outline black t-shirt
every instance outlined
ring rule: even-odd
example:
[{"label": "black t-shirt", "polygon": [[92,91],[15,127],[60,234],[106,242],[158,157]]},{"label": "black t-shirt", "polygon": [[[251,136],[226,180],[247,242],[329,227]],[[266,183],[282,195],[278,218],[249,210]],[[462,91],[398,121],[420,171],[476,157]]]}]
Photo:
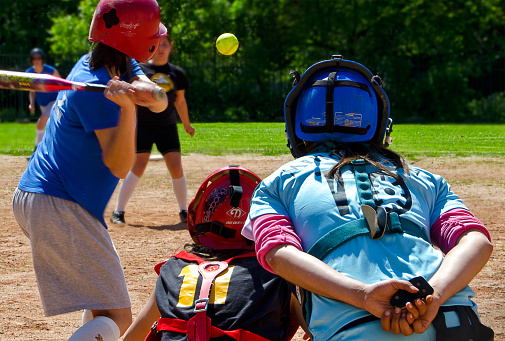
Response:
[{"label": "black t-shirt", "polygon": [[164,65],[158,66],[147,63],[140,63],[139,65],[147,77],[161,87],[165,89],[169,101],[168,106],[162,113],[153,113],[147,107],[138,106],[138,116],[137,118],[139,123],[162,125],[169,125],[177,123],[176,114],[176,110],[174,104],[176,97],[176,91],[188,89],[190,85],[185,71],[179,67],[169,63]]},{"label": "black t-shirt", "polygon": [[[212,325],[223,330],[230,330],[243,329],[257,334],[269,340],[278,341],[286,340],[289,322],[290,302],[290,290],[285,280],[265,270],[254,257],[238,258],[232,260],[227,271],[221,274],[215,279],[206,315],[211,318]],[[161,268],[156,287],[156,301],[162,317],[181,319],[187,321],[195,315],[194,308],[194,300],[198,298],[202,280],[201,276],[198,272],[198,265],[197,261],[185,260],[182,252],[170,258]],[[181,341],[188,340],[186,335],[169,331],[163,331],[162,340]],[[215,341],[234,340],[228,336],[210,339]]]}]

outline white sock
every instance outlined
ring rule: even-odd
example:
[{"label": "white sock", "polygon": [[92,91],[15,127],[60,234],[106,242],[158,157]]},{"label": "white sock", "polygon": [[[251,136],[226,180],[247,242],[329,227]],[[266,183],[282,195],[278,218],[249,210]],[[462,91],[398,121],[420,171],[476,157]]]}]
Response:
[{"label": "white sock", "polygon": [[75,332],[67,341],[94,341],[98,340],[109,341],[117,341],[120,336],[120,330],[116,323],[111,319],[107,317],[103,316],[97,316],[89,322],[84,325],[75,331]]},{"label": "white sock", "polygon": [[36,133],[36,145],[37,145],[41,142],[44,135],[44,129],[38,130],[37,128]]},{"label": "white sock", "polygon": [[127,203],[134,191],[136,186],[139,182],[140,178],[136,176],[131,170],[123,181],[122,181],[118,195],[117,204],[115,210],[117,212],[124,212]]},{"label": "white sock", "polygon": [[89,322],[93,319],[93,315],[91,311],[92,310],[84,309],[82,315],[82,325],[83,325]]},{"label": "white sock", "polygon": [[180,211],[185,210],[187,210],[188,205],[187,202],[187,183],[185,175],[184,174],[181,178],[175,179],[172,178],[172,185],[175,196],[179,206]]}]

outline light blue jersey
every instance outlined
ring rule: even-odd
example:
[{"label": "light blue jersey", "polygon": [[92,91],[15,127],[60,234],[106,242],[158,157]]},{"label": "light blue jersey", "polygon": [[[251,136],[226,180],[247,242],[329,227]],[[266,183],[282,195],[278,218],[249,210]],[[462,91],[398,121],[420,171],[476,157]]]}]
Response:
[{"label": "light blue jersey", "polygon": [[[28,192],[42,193],[78,203],[92,214],[105,226],[103,215],[106,206],[118,182],[118,178],[113,175],[104,163],[102,157],[102,150],[97,137],[94,131],[117,126],[119,114],[119,106],[105,97],[102,93],[67,90],[60,91],[48,122],[45,135],[31,159],[25,172],[21,178],[18,188]],[[75,65],[68,77],[68,80],[87,83],[106,84],[111,77],[105,67],[94,70],[89,69],[89,55],[84,55]],[[127,76],[126,80],[143,73],[136,62],[132,59],[133,67],[133,73]]]},{"label": "light blue jersey", "polygon": [[[402,169],[392,171],[401,176],[399,180],[367,164],[367,169],[376,205],[384,207],[419,226],[424,231],[425,239],[406,234],[387,234],[378,240],[372,240],[369,235],[359,236],[348,241],[329,253],[323,260],[329,266],[347,276],[368,284],[392,278],[407,280],[417,276],[423,276],[429,280],[437,270],[443,259],[443,254],[424,239],[429,240],[431,226],[443,213],[456,208],[467,209],[443,178],[412,166],[408,175]],[[249,217],[243,233],[246,237],[252,237],[249,221],[265,214],[280,214],[290,218],[306,252],[321,237],[330,231],[348,222],[363,218],[354,175],[350,166],[345,166],[341,172],[342,181],[327,177],[327,173],[340,159],[326,147],[322,146],[313,152],[283,166],[268,177],[258,186],[253,196]],[[371,338],[370,331],[363,325],[335,335],[338,329],[359,318],[370,314],[366,311],[345,303],[312,294],[312,309],[309,327],[315,340],[337,340],[341,338],[361,340]],[[447,301],[445,305],[458,305],[475,306],[471,299],[474,295],[473,291],[467,287]],[[434,334],[433,327],[423,334],[405,337],[382,332],[383,336],[374,334],[373,338],[379,340],[386,339],[429,340]],[[378,323],[381,332],[380,320],[369,324]]]}]

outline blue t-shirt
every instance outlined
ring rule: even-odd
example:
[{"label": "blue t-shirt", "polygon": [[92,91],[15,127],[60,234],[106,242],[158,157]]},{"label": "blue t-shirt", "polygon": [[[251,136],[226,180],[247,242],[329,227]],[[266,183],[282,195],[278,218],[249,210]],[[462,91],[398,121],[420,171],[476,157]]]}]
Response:
[{"label": "blue t-shirt", "polygon": [[[117,126],[119,115],[119,106],[105,97],[103,93],[67,90],[59,92],[57,99],[46,127],[46,132],[42,141],[30,160],[26,171],[22,176],[18,187],[22,190],[29,192],[42,193],[78,203],[106,226],[103,215],[106,206],[117,184],[118,180],[104,163],[102,159],[102,150],[97,137],[94,131]],[[102,84],[106,84],[111,77],[105,67],[95,70],[89,68],[89,55],[84,55],[75,65],[67,79],[79,82]],[[127,81],[134,76],[143,74],[136,62],[132,59],[133,69],[131,77],[126,77]]]},{"label": "blue t-shirt", "polygon": [[[307,251],[321,237],[333,229],[350,221],[363,218],[354,175],[350,166],[344,166],[341,173],[343,181],[339,182],[332,178],[324,176],[340,159],[323,145],[310,154],[286,164],[264,180],[256,189],[252,199],[249,217],[243,232],[246,237],[252,237],[249,221],[265,214],[279,214],[289,217],[302,243],[303,250]],[[323,261],[334,269],[347,276],[368,284],[392,278],[408,280],[419,275],[429,280],[440,266],[444,255],[423,239],[407,234],[387,234],[378,240],[373,240],[367,235],[353,238],[331,252]],[[443,213],[456,208],[466,208],[458,196],[451,191],[450,185],[441,177],[412,166],[408,175],[401,170],[395,171],[400,177],[400,181],[367,164],[369,176],[376,205],[380,205],[417,224],[429,240],[431,226]],[[353,321],[370,313],[345,303],[312,294],[312,308],[309,327],[315,340],[335,340],[360,330],[366,332],[367,328],[351,330],[335,335],[336,331]],[[475,306],[471,299],[475,293],[467,286],[443,305],[458,305]],[[368,339],[369,335],[358,335],[356,339]],[[419,339],[429,337],[425,332]],[[388,332],[386,339],[394,335]]]},{"label": "blue t-shirt", "polygon": [[[40,107],[41,106],[47,106],[50,102],[55,101],[57,96],[58,92],[36,92],[36,100]],[[44,64],[44,65],[43,69],[41,73],[44,74],[53,75],[55,70],[55,68],[51,66]],[[31,73],[36,73],[33,66],[26,70],[26,72]]]}]

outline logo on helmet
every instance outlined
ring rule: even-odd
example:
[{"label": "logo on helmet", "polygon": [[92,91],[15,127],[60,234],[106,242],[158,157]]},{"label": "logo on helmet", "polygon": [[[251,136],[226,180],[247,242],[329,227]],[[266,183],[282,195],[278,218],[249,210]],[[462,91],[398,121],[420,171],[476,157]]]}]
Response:
[{"label": "logo on helmet", "polygon": [[228,195],[228,189],[226,188],[221,188],[219,189],[214,189],[211,193],[208,200],[205,203],[205,213],[203,219],[204,222],[210,222],[210,220],[212,216],[219,204],[220,204],[225,200]]},{"label": "logo on helmet", "polygon": [[131,23],[127,24],[123,22],[120,25],[120,27],[130,30],[134,30],[141,24],[139,23],[135,23],[137,24]]},{"label": "logo on helmet", "polygon": [[345,113],[347,114],[339,113],[335,113],[335,121],[336,125],[340,126],[351,127],[358,127],[358,128],[362,127],[362,123],[363,119],[362,114],[352,113]]},{"label": "logo on helmet", "polygon": [[241,218],[248,213],[246,212],[239,207],[234,207],[232,208],[225,213],[232,218],[236,219],[240,219]]}]

